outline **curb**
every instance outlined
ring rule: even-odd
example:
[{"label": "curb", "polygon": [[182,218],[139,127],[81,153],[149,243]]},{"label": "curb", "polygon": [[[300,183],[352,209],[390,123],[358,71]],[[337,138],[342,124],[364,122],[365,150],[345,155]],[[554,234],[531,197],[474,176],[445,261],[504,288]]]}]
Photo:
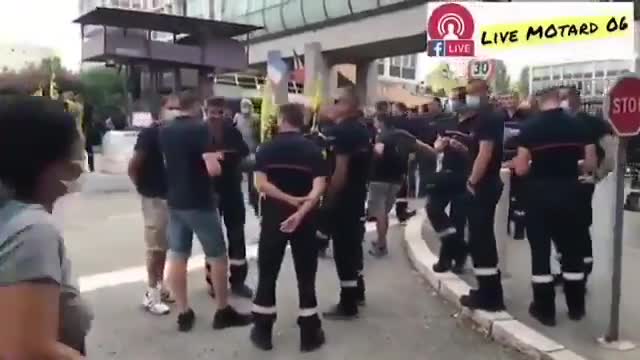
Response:
[{"label": "curb", "polygon": [[461,312],[462,317],[471,319],[480,330],[493,340],[499,343],[523,353],[536,360],[589,360],[567,349],[567,348],[515,319],[512,315],[505,311],[492,313],[480,310],[472,311],[461,306],[459,302],[460,296],[466,295],[471,288],[464,280],[452,273],[435,273],[431,267],[438,261],[438,257],[432,253],[422,236],[422,227],[427,218],[424,210],[420,210],[416,216],[409,220],[405,229],[404,243],[409,259],[415,268],[429,283],[441,297],[454,304]]}]

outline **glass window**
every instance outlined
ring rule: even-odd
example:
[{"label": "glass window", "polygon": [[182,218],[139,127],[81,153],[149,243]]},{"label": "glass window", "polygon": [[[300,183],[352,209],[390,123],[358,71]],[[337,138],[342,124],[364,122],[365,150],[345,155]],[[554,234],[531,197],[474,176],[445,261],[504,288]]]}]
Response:
[{"label": "glass window", "polygon": [[135,9],[142,9],[143,7],[143,5],[142,0],[132,0],[131,5],[132,8]]},{"label": "glass window", "polygon": [[402,64],[402,57],[398,56],[397,57],[393,57],[391,60],[392,65],[395,66],[401,66]]},{"label": "glass window", "polygon": [[590,96],[594,95],[593,94],[593,81],[591,80],[587,80],[589,81],[585,81],[584,84],[583,95]]},{"label": "glass window", "polygon": [[597,70],[595,73],[595,77],[597,78],[601,78],[604,77],[604,71],[602,70]]},{"label": "glass window", "polygon": [[391,65],[389,69],[389,76],[396,77],[401,77],[401,68],[398,66]]},{"label": "glass window", "polygon": [[403,68],[402,71],[402,78],[410,80],[415,80],[415,75],[416,72],[414,68]]},{"label": "glass window", "polygon": [[385,75],[385,66],[384,62],[380,62],[378,61],[377,65],[377,69],[378,75]]}]

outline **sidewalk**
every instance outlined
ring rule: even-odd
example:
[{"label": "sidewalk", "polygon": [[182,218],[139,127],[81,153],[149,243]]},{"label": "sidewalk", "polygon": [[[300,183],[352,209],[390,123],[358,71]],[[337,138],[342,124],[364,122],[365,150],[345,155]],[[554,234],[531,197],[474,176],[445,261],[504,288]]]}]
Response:
[{"label": "sidewalk", "polygon": [[[187,334],[177,333],[174,314],[159,319],[144,313],[136,307],[142,284],[130,284],[87,292],[83,294],[95,308],[96,318],[88,340],[89,357],[94,360],[120,359],[151,360],[199,359],[246,360],[260,359],[289,360],[307,359],[360,360],[417,359],[436,360],[466,359],[473,353],[472,360],[523,360],[523,356],[490,341],[453,318],[454,308],[443,302],[419,278],[411,269],[401,245],[403,227],[396,226],[391,231],[391,254],[387,259],[375,260],[367,256],[365,273],[368,283],[367,303],[359,320],[351,322],[339,322],[323,321],[327,337],[327,345],[319,351],[311,354],[300,354],[298,350],[298,329],[296,325],[297,293],[291,258],[287,255],[281,273],[278,292],[278,308],[280,312],[274,333],[275,351],[263,353],[253,348],[248,341],[249,327],[216,332],[210,328],[213,306],[206,293],[202,270],[190,274],[190,290],[193,307],[198,318],[193,332]],[[335,267],[332,260],[321,260],[317,283],[320,311],[335,303],[338,293]],[[234,304],[247,311],[251,308],[249,301],[233,299]],[[256,280],[256,265],[252,263],[249,283],[253,286]]]},{"label": "sidewalk", "polygon": [[[517,241],[509,238],[507,245],[507,256],[501,260],[501,266],[505,274],[504,283],[507,310],[514,318],[587,359],[596,360],[640,360],[640,348],[627,352],[619,352],[604,349],[598,346],[595,339],[604,335],[608,325],[611,291],[611,238],[612,226],[606,218],[610,212],[605,195],[594,196],[594,225],[592,229],[593,237],[594,271],[588,283],[587,306],[588,316],[580,322],[573,322],[568,319],[562,288],[557,288],[556,295],[558,325],[553,328],[543,326],[528,315],[528,307],[532,297],[530,285],[530,249],[527,240]],[[637,279],[640,272],[640,238],[638,231],[640,227],[640,213],[625,211],[623,260],[623,272],[621,314],[621,338],[640,345],[640,290]],[[440,245],[427,219],[422,230],[422,236],[437,257]],[[469,269],[462,277],[472,287],[475,281],[472,273]]]}]

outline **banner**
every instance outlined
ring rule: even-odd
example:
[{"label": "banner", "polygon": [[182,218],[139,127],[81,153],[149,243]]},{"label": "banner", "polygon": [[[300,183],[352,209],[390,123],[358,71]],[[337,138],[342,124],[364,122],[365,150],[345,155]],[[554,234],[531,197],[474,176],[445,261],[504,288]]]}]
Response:
[{"label": "banner", "polygon": [[635,58],[634,41],[634,10],[632,2],[478,2],[429,2],[427,6],[427,54],[432,57],[457,58],[477,58],[488,59],[529,58],[539,62],[555,63]]}]

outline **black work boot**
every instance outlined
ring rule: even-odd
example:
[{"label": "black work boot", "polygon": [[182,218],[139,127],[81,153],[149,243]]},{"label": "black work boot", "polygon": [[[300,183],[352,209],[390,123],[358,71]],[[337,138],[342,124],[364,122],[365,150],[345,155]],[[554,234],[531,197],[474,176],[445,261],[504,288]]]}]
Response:
[{"label": "black work boot", "polygon": [[582,319],[586,314],[585,299],[585,280],[579,280],[575,281],[571,280],[567,280],[565,277],[564,282],[564,290],[566,301],[567,306],[569,310],[569,317],[571,320],[578,321]]},{"label": "black work boot", "polygon": [[323,315],[326,319],[333,320],[350,320],[354,319],[358,317],[357,294],[357,287],[343,287],[341,290],[340,299],[339,303],[326,312],[323,313]]},{"label": "black work boot", "polygon": [[477,290],[471,290],[468,295],[463,295],[459,300],[461,305],[472,310],[482,310],[490,312],[498,312],[506,309],[503,298],[503,292],[499,273],[498,275],[488,276],[481,276],[477,277],[478,284],[479,286]]},{"label": "black work boot", "polygon": [[364,306],[366,303],[366,294],[365,296],[366,291],[364,277],[361,275],[358,276],[358,280],[357,293],[356,298],[358,306]]},{"label": "black work boot", "polygon": [[529,310],[530,315],[546,326],[556,326],[555,289],[553,282],[546,283],[532,283],[533,293],[533,301],[530,305]]},{"label": "black work boot", "polygon": [[251,314],[244,314],[240,313],[231,306],[227,306],[226,308],[216,311],[212,325],[214,329],[218,330],[233,327],[240,327],[247,326],[251,324]]},{"label": "black work boot", "polygon": [[447,272],[451,270],[453,265],[452,255],[451,248],[456,245],[451,243],[454,239],[455,234],[450,234],[448,235],[441,236],[441,245],[439,257],[438,262],[434,264],[432,268],[434,272],[438,273],[442,273]]},{"label": "black work boot", "polygon": [[324,331],[322,330],[320,318],[316,315],[308,317],[299,317],[297,322],[300,327],[300,352],[311,352],[318,349],[324,345],[326,340]]},{"label": "black work boot", "polygon": [[251,342],[259,349],[266,351],[273,350],[272,335],[272,331],[275,318],[274,316],[267,316],[259,314],[253,314],[254,320],[253,319],[254,324],[251,330],[250,337]]}]

